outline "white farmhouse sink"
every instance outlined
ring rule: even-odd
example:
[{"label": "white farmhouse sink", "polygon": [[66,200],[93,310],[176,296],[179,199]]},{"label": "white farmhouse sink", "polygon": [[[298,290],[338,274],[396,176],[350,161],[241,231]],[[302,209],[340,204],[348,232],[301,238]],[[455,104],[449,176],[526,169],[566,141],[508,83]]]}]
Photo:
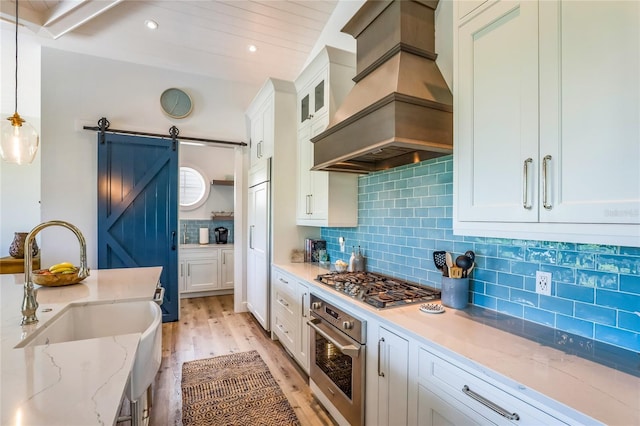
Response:
[{"label": "white farmhouse sink", "polygon": [[131,385],[127,389],[127,398],[131,401],[137,401],[152,383],[161,363],[162,315],[160,307],[154,301],[138,301],[134,302],[120,302],[71,304],[34,334],[20,343],[16,348],[36,346],[134,333],[142,333],[131,373]]}]

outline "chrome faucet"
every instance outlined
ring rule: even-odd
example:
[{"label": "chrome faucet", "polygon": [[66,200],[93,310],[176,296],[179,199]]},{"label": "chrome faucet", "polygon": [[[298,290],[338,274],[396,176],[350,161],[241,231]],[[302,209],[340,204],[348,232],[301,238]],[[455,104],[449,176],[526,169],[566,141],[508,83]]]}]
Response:
[{"label": "chrome faucet", "polygon": [[77,275],[82,278],[89,276],[89,270],[87,266],[86,243],[84,236],[77,227],[67,222],[58,220],[54,220],[39,224],[30,231],[27,236],[25,242],[25,248],[24,267],[25,273],[24,294],[21,308],[23,317],[20,325],[26,325],[38,322],[36,315],[36,311],[38,307],[36,293],[32,279],[32,274],[33,256],[31,246],[33,241],[38,233],[45,228],[52,226],[60,226],[70,230],[77,236],[80,246],[80,267]]}]

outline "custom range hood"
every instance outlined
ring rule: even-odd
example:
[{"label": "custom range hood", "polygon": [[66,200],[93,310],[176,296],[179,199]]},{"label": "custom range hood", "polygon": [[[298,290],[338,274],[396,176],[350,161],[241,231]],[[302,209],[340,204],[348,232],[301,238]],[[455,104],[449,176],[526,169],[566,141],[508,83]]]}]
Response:
[{"label": "custom range hood", "polygon": [[334,115],[325,131],[310,140],[314,143],[314,170],[366,173],[421,161],[453,153],[453,102],[451,93],[436,64],[434,15],[438,1],[393,0],[377,1],[368,0],[342,30],[357,39],[357,74],[353,79],[356,83]]}]

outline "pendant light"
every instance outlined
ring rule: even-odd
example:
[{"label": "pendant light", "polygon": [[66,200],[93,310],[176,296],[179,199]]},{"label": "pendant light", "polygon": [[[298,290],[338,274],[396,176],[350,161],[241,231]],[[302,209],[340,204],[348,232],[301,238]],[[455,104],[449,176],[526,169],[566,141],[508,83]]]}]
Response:
[{"label": "pendant light", "polygon": [[14,115],[10,117],[1,125],[0,141],[0,157],[6,162],[18,164],[28,164],[32,162],[37,152],[39,144],[39,136],[35,129],[20,116],[17,111],[18,85],[18,0],[15,0],[15,92],[15,104]]}]

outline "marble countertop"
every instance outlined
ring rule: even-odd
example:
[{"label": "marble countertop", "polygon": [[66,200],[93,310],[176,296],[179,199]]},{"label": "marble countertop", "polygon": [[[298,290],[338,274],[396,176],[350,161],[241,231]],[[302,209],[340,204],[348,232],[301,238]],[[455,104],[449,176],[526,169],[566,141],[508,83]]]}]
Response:
[{"label": "marble countertop", "polygon": [[[443,314],[433,315],[421,313],[417,304],[379,310],[332,290],[314,281],[318,274],[328,272],[316,264],[305,263],[276,264],[275,266],[308,282],[315,291],[352,306],[355,311],[389,325],[411,337],[415,338],[496,380],[520,393],[562,412],[564,405],[609,425],[640,425],[640,378],[633,375],[557,349],[495,327],[474,318],[469,309],[459,310],[447,308]],[[640,363],[640,353],[637,360]]]},{"label": "marble countertop", "polygon": [[207,248],[211,247],[220,248],[233,248],[233,243],[222,244],[214,243],[211,243],[207,244],[180,244],[180,248]]},{"label": "marble countertop", "polygon": [[33,425],[111,425],[116,421],[140,337],[140,333],[24,348],[14,348],[22,341],[43,327],[70,303],[151,300],[160,277],[161,267],[102,270],[92,270],[90,277],[78,284],[62,287],[36,287],[39,306],[37,311],[38,323],[26,326],[20,326],[24,274],[0,275],[0,298],[2,306],[0,329],[0,424]]}]

